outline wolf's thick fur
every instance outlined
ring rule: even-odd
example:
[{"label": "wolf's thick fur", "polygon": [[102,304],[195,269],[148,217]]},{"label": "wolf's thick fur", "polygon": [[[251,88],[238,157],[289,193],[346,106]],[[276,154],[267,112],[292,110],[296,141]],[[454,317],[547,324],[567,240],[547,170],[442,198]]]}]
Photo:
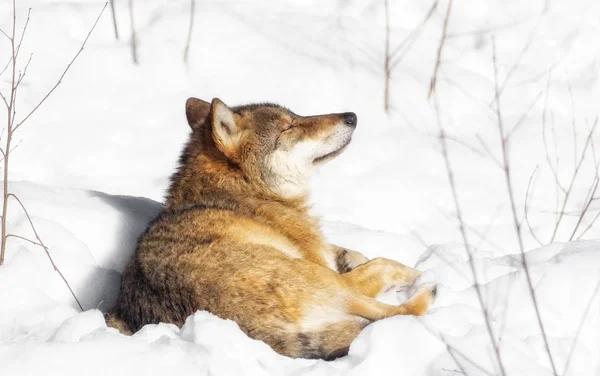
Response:
[{"label": "wolf's thick fur", "polygon": [[356,125],[356,116],[352,113],[302,117],[277,105],[263,104],[230,108],[216,98],[211,104],[191,97],[186,104],[186,113],[192,132],[169,190],[165,210],[140,237],[135,255],[125,270],[117,304],[108,315],[108,323],[126,333],[137,331],[145,324],[167,322],[181,326],[189,315],[198,310],[207,310],[222,318],[234,320],[250,337],[264,341],[279,353],[293,357],[330,359],[346,354],[350,343],[366,325],[373,321],[399,314],[421,315],[426,313],[436,292],[434,284],[423,286],[404,304],[397,306],[386,305],[374,299],[379,293],[392,287],[411,285],[421,272],[391,260],[381,258],[369,260],[359,253],[328,244],[324,240],[317,220],[309,215],[307,200],[309,177],[316,168],[339,154],[349,142]]}]

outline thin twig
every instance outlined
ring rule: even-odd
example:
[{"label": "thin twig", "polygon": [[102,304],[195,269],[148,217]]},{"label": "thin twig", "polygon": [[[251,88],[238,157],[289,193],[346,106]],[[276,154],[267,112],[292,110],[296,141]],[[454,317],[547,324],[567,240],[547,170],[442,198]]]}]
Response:
[{"label": "thin twig", "polygon": [[524,216],[529,229],[530,233],[537,243],[541,246],[543,245],[543,244],[536,235],[529,220],[529,213],[528,208],[529,198],[529,194],[532,181],[534,177],[538,170],[539,166],[536,166],[536,167],[530,177],[527,188],[526,193],[525,203]]},{"label": "thin twig", "polygon": [[[557,168],[559,166],[554,166],[552,162],[546,136],[547,115],[548,101],[552,72],[550,72],[548,76],[546,87],[544,105],[542,113],[542,135],[545,153],[546,159],[551,170],[555,181],[556,187],[566,194],[566,189],[562,185],[559,180]],[[558,200],[558,192],[556,195]]]},{"label": "thin twig", "polygon": [[586,198],[586,202],[582,211],[578,219],[578,221],[572,232],[571,236],[569,237],[569,241],[572,241],[575,236],[575,235],[581,224],[583,219],[589,208],[593,200],[593,196],[595,195],[597,189],[600,182],[600,178],[599,180],[598,177],[595,177],[593,185],[593,188]]},{"label": "thin twig", "polygon": [[575,348],[588,314],[591,308],[593,302],[600,289],[600,280],[599,280],[594,290],[581,319],[577,330],[576,335],[572,342],[571,348],[567,358],[562,376],[567,376],[569,370],[570,362],[574,353]]},{"label": "thin twig", "polygon": [[[483,242],[487,243],[490,246],[496,248],[499,252],[504,252],[505,250],[497,244],[486,237],[489,230],[490,222],[483,232],[478,230],[473,226],[465,222],[464,225],[467,231],[473,233],[479,240],[479,245]],[[453,222],[459,219],[453,216],[446,212],[438,208],[438,212],[440,212],[444,217]],[[497,213],[497,209],[492,218],[492,223],[495,218],[494,217]],[[475,250],[479,248],[479,246],[474,246],[471,249]]]},{"label": "thin twig", "polygon": [[433,91],[433,99],[437,122],[440,134],[439,136],[448,179],[451,189],[454,204],[459,222],[459,227],[468,256],[469,264],[474,281],[474,288],[483,314],[486,327],[490,340],[495,351],[496,358],[502,376],[506,376],[506,371],[500,353],[499,345],[494,335],[488,310],[485,304],[478,277],[473,256],[473,252],[470,247],[467,233],[456,186],[455,181],[454,173],[450,162],[447,142],[445,134],[445,130],[441,118],[437,97],[437,91]]},{"label": "thin twig", "polygon": [[407,44],[422,28],[425,23],[430,19],[438,5],[438,0],[435,0],[423,19],[416,28],[412,29],[410,33],[402,40],[390,54],[391,57],[394,58],[398,55]]},{"label": "thin twig", "polygon": [[2,33],[5,37],[9,39],[9,41],[13,39],[5,32],[0,28],[0,33]]},{"label": "thin twig", "polygon": [[12,62],[12,56],[11,56],[3,69],[0,72],[0,76],[2,76],[8,68],[9,67],[11,62]]},{"label": "thin twig", "polygon": [[1,97],[4,103],[8,110],[10,107],[10,106],[5,96],[0,92],[0,99]]},{"label": "thin twig", "polygon": [[15,54],[14,59],[17,60],[22,44],[27,29],[29,24],[31,11],[31,8],[29,8],[28,11],[27,18],[17,45],[18,46]]},{"label": "thin twig", "polygon": [[476,137],[479,142],[487,153],[490,158],[492,159],[495,164],[501,168],[502,168],[502,164],[501,163],[494,155],[491,149],[487,144],[483,138],[478,134],[477,133]]},{"label": "thin twig", "polygon": [[445,346],[451,357],[459,368],[464,374],[464,370],[457,358],[456,355],[460,355],[464,360],[472,365],[481,371],[486,375],[493,376],[491,373],[471,359],[465,354],[456,348],[452,347],[441,333],[431,328],[422,321],[417,321],[421,326],[435,337],[439,339]]},{"label": "thin twig", "polygon": [[475,136],[483,148],[487,153],[488,155],[494,162],[498,167],[502,168],[502,164],[494,154],[489,146],[485,141],[481,135],[477,134]]},{"label": "thin twig", "polygon": [[137,65],[138,63],[137,44],[137,40],[135,27],[134,18],[133,0],[129,0],[128,2],[129,8],[130,21],[131,35],[131,47],[133,63]]},{"label": "thin twig", "polygon": [[78,51],[69,63],[56,83],[47,93],[41,100],[18,124],[14,126],[12,132],[14,132],[35,112],[55,90],[60,84],[72,65],[83,50],[90,36],[94,30],[104,11],[108,3],[105,3],[102,9],[96,19],[92,27],[88,33]]},{"label": "thin twig", "polygon": [[507,29],[511,29],[517,26],[519,26],[530,21],[530,16],[522,19],[507,23],[493,26],[485,28],[478,28],[474,30],[461,31],[452,33],[448,33],[447,39],[466,37],[481,36],[492,33],[502,30]]},{"label": "thin twig", "polygon": [[575,117],[575,105],[570,81],[567,76],[567,85],[570,99],[571,109],[571,124],[573,132],[573,160],[574,168],[576,167],[577,155],[577,131]]},{"label": "thin twig", "polygon": [[529,106],[527,110],[523,113],[512,128],[508,131],[507,132],[506,137],[508,141],[514,133],[524,124],[524,120],[527,118],[531,111],[537,103],[541,98],[544,92],[540,91],[536,96]]},{"label": "thin twig", "polygon": [[[457,370],[448,369],[444,368],[441,368],[442,371],[446,372],[462,374],[465,374],[465,372]],[[450,351],[449,352],[450,354]]]},{"label": "thin twig", "polygon": [[589,133],[587,138],[580,158],[578,162],[567,190],[565,196],[561,210],[559,212],[559,216],[550,242],[553,242],[557,234],[561,221],[564,216],[565,209],[577,176],[583,162],[585,158],[586,153],[589,146],[595,130],[598,123],[598,117],[597,117],[592,128]]},{"label": "thin twig", "polygon": [[598,218],[599,216],[600,218],[600,212],[596,214],[596,215],[593,219],[584,230],[577,238],[577,240],[581,239],[588,231],[594,224]]},{"label": "thin twig", "polygon": [[[21,200],[14,194],[8,192],[7,196],[12,197],[18,202],[22,209],[26,217],[37,240],[39,246],[43,248],[47,256],[55,271],[57,272],[68,288],[71,294],[77,303],[82,312],[84,310],[82,306],[76,296],[68,281],[67,280],[54,261],[49,251],[47,246],[45,246],[39,235],[27,210]],[[23,239],[22,237],[13,235],[14,236]]]},{"label": "thin twig", "polygon": [[499,89],[499,96],[503,93],[507,86],[513,74],[516,70],[518,66],[520,61],[532,45],[535,36],[542,20],[542,16],[539,16],[535,26],[530,33],[526,42],[525,43],[518,56],[506,75]]},{"label": "thin twig", "polygon": [[480,232],[475,229],[469,229],[473,232],[480,238],[480,242],[475,245],[475,249],[480,248],[484,241],[485,242],[493,246],[502,252],[506,251],[498,245],[488,239],[488,235],[496,221],[501,208],[502,208],[502,204],[499,204],[495,209],[490,218],[484,230]]},{"label": "thin twig", "polygon": [[391,72],[390,65],[391,61],[390,50],[390,30],[389,11],[389,7],[388,0],[384,0],[385,20],[385,45],[384,68],[384,108],[387,113],[389,110],[389,96],[390,86]]},{"label": "thin twig", "polygon": [[114,28],[115,37],[118,41],[119,39],[119,35],[117,22],[116,17],[116,11],[114,3],[114,0],[110,0],[110,5],[112,17],[113,24]]},{"label": "thin twig", "polygon": [[[478,364],[465,354],[456,348],[451,347],[444,337],[440,333],[438,338],[444,343],[444,344],[449,354],[455,363],[461,370],[465,374],[464,370],[462,366],[458,360],[457,355],[458,355],[468,363],[475,367],[480,371],[489,376],[493,376],[493,374],[491,373],[482,366]],[[431,329],[430,332],[434,333]]]},{"label": "thin twig", "polygon": [[446,137],[449,140],[468,149],[481,157],[486,158],[490,156],[486,153],[487,152],[481,150],[465,141],[460,139],[460,138],[450,135],[447,134]]},{"label": "thin twig", "polygon": [[15,42],[17,15],[16,14],[16,1],[13,0],[12,4],[13,8],[13,20],[11,37],[9,38],[11,46],[11,78],[10,82],[11,88],[9,101],[2,95],[3,100],[7,106],[7,135],[5,147],[2,152],[3,156],[3,189],[2,200],[3,202],[1,220],[0,224],[1,228],[0,239],[0,266],[4,263],[6,248],[7,220],[8,200],[8,174],[10,149],[13,131],[16,97],[17,89],[15,85],[16,79],[16,51]]},{"label": "thin twig", "polygon": [[425,25],[434,13],[436,9],[438,4],[438,0],[435,0],[428,12],[426,14],[424,18],[417,27],[410,32],[402,41],[390,54],[392,60],[390,70],[393,70],[402,60],[411,47],[417,40],[422,33]]},{"label": "thin twig", "polygon": [[40,243],[24,237],[19,235],[13,234],[7,234],[6,236],[7,238],[12,237],[14,237],[28,242],[34,245],[44,247],[44,245]]},{"label": "thin twig", "polygon": [[187,65],[188,59],[189,49],[190,47],[193,29],[195,16],[195,4],[196,4],[195,0],[190,0],[190,20],[187,38],[186,46],[184,52],[184,56],[183,60]]},{"label": "thin twig", "polygon": [[498,83],[498,75],[495,40],[492,36],[492,58],[494,74],[494,83],[497,118],[497,122],[501,144],[506,184],[512,211],[512,216],[521,255],[522,263],[532,301],[535,311],[538,323],[544,342],[546,350],[553,372],[554,376],[558,376],[549,344],[546,332],[543,323],[536,296],[525,253],[524,245],[521,233],[521,226],[518,219],[515,200],[512,185],[510,170],[510,164],[508,154],[508,146],[505,136],[500,104],[500,95]]},{"label": "thin twig", "polygon": [[32,59],[33,53],[31,53],[29,58],[22,72],[19,77],[15,86],[18,87],[21,83],[22,81],[25,77],[29,66]]},{"label": "thin twig", "polygon": [[445,43],[447,32],[447,28],[450,14],[453,2],[453,0],[449,0],[445,18],[443,24],[442,35],[438,49],[437,53],[437,57],[433,73],[430,84],[430,88],[428,98],[430,98],[435,88],[437,80],[437,76],[439,68],[441,61],[442,51]]}]

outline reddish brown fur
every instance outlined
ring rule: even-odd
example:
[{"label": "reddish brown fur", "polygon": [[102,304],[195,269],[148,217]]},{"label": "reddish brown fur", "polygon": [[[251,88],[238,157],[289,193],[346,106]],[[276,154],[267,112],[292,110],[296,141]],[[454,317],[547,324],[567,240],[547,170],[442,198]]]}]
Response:
[{"label": "reddish brown fur", "polygon": [[216,98],[211,104],[192,98],[186,103],[186,115],[193,132],[183,154],[169,190],[165,210],[139,239],[135,256],[125,271],[119,299],[109,318],[109,323],[123,331],[137,331],[147,323],[170,322],[182,326],[187,316],[198,310],[207,310],[220,317],[236,321],[249,336],[264,341],[279,353],[293,357],[330,358],[345,354],[350,343],[368,322],[399,314],[425,314],[436,292],[433,286],[422,287],[405,305],[391,306],[377,302],[373,297],[392,286],[412,284],[420,273],[397,262],[385,259],[368,260],[359,253],[327,244],[322,236],[317,219],[310,217],[306,194],[289,195],[274,184],[280,181],[279,165],[269,159],[276,151],[291,156],[299,143],[314,139],[328,147],[334,141],[341,145],[324,156],[316,156],[311,163],[318,165],[338,154],[344,147],[338,133],[347,131],[341,124],[346,114],[302,117],[276,105],[251,105],[230,109]]}]

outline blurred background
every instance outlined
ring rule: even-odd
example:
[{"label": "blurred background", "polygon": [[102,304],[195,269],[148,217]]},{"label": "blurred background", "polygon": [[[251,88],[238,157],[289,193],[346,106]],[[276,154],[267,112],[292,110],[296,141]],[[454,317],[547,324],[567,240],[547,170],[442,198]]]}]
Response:
[{"label": "blurred background", "polygon": [[[352,144],[346,153],[320,171],[313,183],[314,211],[326,221],[346,222],[402,237],[405,247],[422,250],[426,245],[462,241],[440,142],[440,124],[445,128],[449,159],[470,243],[493,253],[517,253],[518,249],[503,165],[502,136],[506,141],[516,210],[527,249],[555,241],[598,237],[598,156],[595,122],[599,112],[600,3],[594,0],[483,1],[454,0],[448,17],[448,1],[366,0],[251,1],[207,0],[114,0],[107,6],[84,49],[58,87],[15,136],[9,180],[30,182],[56,189],[73,188],[152,198],[161,201],[189,131],[184,114],[184,102],[190,95],[209,101],[216,96],[229,105],[266,101],[279,103],[302,115],[349,111],[358,113],[359,124]],[[24,24],[30,7],[31,15],[19,63],[22,68],[33,55],[17,99],[17,117],[35,106],[56,82],[83,42],[105,2],[88,0],[18,0],[18,31]],[[6,0],[0,6],[0,26],[7,32],[12,22],[12,8]],[[0,36],[0,70],[9,58],[10,42]],[[9,74],[0,75],[0,91],[10,87]],[[436,76],[435,95],[430,95],[432,76]],[[501,137],[498,118],[505,129]]]}]

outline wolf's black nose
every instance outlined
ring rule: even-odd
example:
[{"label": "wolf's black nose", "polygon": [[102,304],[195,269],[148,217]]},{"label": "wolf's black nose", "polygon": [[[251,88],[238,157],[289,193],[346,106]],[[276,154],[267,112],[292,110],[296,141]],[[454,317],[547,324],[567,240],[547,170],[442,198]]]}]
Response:
[{"label": "wolf's black nose", "polygon": [[343,114],[345,124],[354,127],[356,127],[357,123],[357,117],[355,113],[351,112],[348,112]]}]

